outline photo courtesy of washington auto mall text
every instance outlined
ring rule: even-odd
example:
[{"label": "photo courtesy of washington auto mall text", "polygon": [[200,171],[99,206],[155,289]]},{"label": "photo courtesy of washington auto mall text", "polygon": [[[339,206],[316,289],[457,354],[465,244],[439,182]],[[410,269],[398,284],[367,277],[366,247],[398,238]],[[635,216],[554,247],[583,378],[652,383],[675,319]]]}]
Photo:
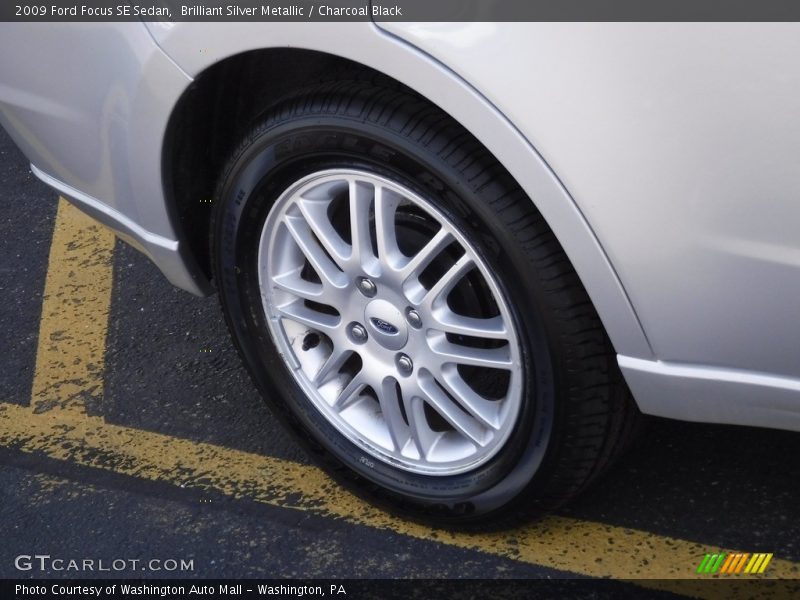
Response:
[{"label": "photo courtesy of washington auto mall text", "polygon": [[314,597],[347,597],[346,587],[342,582],[322,585],[299,585],[280,583],[270,584],[250,583],[226,584],[212,584],[204,583],[172,585],[133,583],[109,583],[103,585],[50,583],[46,584],[15,584],[14,593],[17,599],[43,597],[64,599],[81,598],[184,598],[201,597],[210,598],[265,597],[291,598]]}]

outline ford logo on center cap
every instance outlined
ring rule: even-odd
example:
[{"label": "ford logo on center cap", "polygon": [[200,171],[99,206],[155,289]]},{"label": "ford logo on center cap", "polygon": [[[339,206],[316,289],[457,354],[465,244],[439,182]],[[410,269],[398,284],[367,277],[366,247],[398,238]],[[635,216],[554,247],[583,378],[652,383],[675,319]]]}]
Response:
[{"label": "ford logo on center cap", "polygon": [[388,322],[384,320],[379,318],[374,317],[370,319],[375,328],[380,331],[389,335],[396,335],[399,331],[397,327]]}]

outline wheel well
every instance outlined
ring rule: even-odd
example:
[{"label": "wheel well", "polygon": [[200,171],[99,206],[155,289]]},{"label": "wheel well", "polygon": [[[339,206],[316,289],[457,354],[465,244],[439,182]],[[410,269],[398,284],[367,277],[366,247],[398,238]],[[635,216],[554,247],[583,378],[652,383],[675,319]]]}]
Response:
[{"label": "wheel well", "polygon": [[192,256],[198,269],[210,280],[209,224],[212,206],[211,201],[216,183],[225,162],[252,122],[287,94],[314,83],[347,77],[354,78],[381,76],[378,72],[352,61],[321,52],[298,49],[277,48],[253,51],[231,57],[211,66],[192,82],[173,110],[167,129],[162,157],[162,168],[165,195],[171,220],[179,239],[188,242],[188,254]]},{"label": "wheel well", "polygon": [[[349,79],[365,79],[408,90],[404,84],[370,67],[328,53],[294,48],[271,48],[251,51],[230,57],[209,67],[192,82],[174,108],[168,124],[162,154],[163,188],[172,225],[182,243],[182,254],[197,274],[211,280],[209,227],[214,189],[225,163],[252,123],[287,95],[320,82]],[[600,310],[605,326],[613,325],[621,353],[627,347],[630,356],[651,356],[652,351],[623,286],[596,238],[591,233],[589,238],[568,240],[578,263],[593,283],[592,301]],[[539,179],[553,182],[544,186],[553,192],[543,206],[564,228],[567,218],[580,223],[580,231],[592,230],[575,205],[571,217],[554,210],[552,198],[560,198],[567,206],[575,203],[556,178],[549,175]],[[527,146],[504,134],[505,146],[525,154]],[[530,172],[550,172],[532,150]],[[565,226],[567,231],[575,231],[574,227]]]}]

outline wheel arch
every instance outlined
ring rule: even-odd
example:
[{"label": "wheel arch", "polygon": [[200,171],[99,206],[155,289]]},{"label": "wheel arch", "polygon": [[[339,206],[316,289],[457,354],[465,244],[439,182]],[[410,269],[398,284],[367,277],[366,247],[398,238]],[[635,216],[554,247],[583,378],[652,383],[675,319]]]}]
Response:
[{"label": "wheel arch", "polygon": [[324,36],[302,36],[300,28],[275,33],[271,44],[265,48],[263,30],[244,28],[245,36],[232,35],[212,53],[194,52],[199,34],[191,28],[178,26],[156,41],[193,79],[171,113],[162,152],[163,180],[168,209],[180,239],[186,239],[199,268],[209,275],[207,232],[211,206],[202,200],[210,200],[214,182],[227,156],[248,124],[262,111],[292,89],[340,70],[357,70],[366,75],[386,77],[408,87],[449,114],[476,137],[497,159],[530,197],[555,234],[580,277],[618,354],[652,359],[653,352],[629,298],[603,248],[574,200],[534,147],[502,113],[466,81],[435,60],[402,41],[369,25],[368,33],[359,25],[356,42],[343,47]]}]

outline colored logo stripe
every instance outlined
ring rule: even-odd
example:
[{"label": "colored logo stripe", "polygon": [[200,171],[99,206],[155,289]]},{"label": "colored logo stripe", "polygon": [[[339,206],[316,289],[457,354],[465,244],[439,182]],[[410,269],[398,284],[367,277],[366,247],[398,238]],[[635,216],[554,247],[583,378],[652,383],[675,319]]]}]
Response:
[{"label": "colored logo stripe", "polygon": [[723,553],[718,554],[706,554],[703,560],[697,570],[697,573],[716,573],[726,555]]},{"label": "colored logo stripe", "polygon": [[696,571],[699,574],[714,574],[718,572],[721,574],[757,574],[764,573],[767,566],[773,557],[773,553],[733,553],[729,554],[723,553],[718,553],[714,554],[706,553]]},{"label": "colored logo stripe", "polygon": [[772,553],[766,554],[765,552],[760,554],[754,554],[751,560],[745,568],[745,573],[763,573],[771,559],[773,555]]},{"label": "colored logo stripe", "polygon": [[736,553],[731,555],[732,557],[726,569],[724,569],[720,572],[724,573],[729,574],[739,573],[744,566],[745,562],[749,557],[749,553]]},{"label": "colored logo stripe", "polygon": [[720,572],[725,573],[729,572],[730,566],[732,565],[734,557],[738,555],[731,553],[733,554],[729,554],[727,558],[723,564]]}]

